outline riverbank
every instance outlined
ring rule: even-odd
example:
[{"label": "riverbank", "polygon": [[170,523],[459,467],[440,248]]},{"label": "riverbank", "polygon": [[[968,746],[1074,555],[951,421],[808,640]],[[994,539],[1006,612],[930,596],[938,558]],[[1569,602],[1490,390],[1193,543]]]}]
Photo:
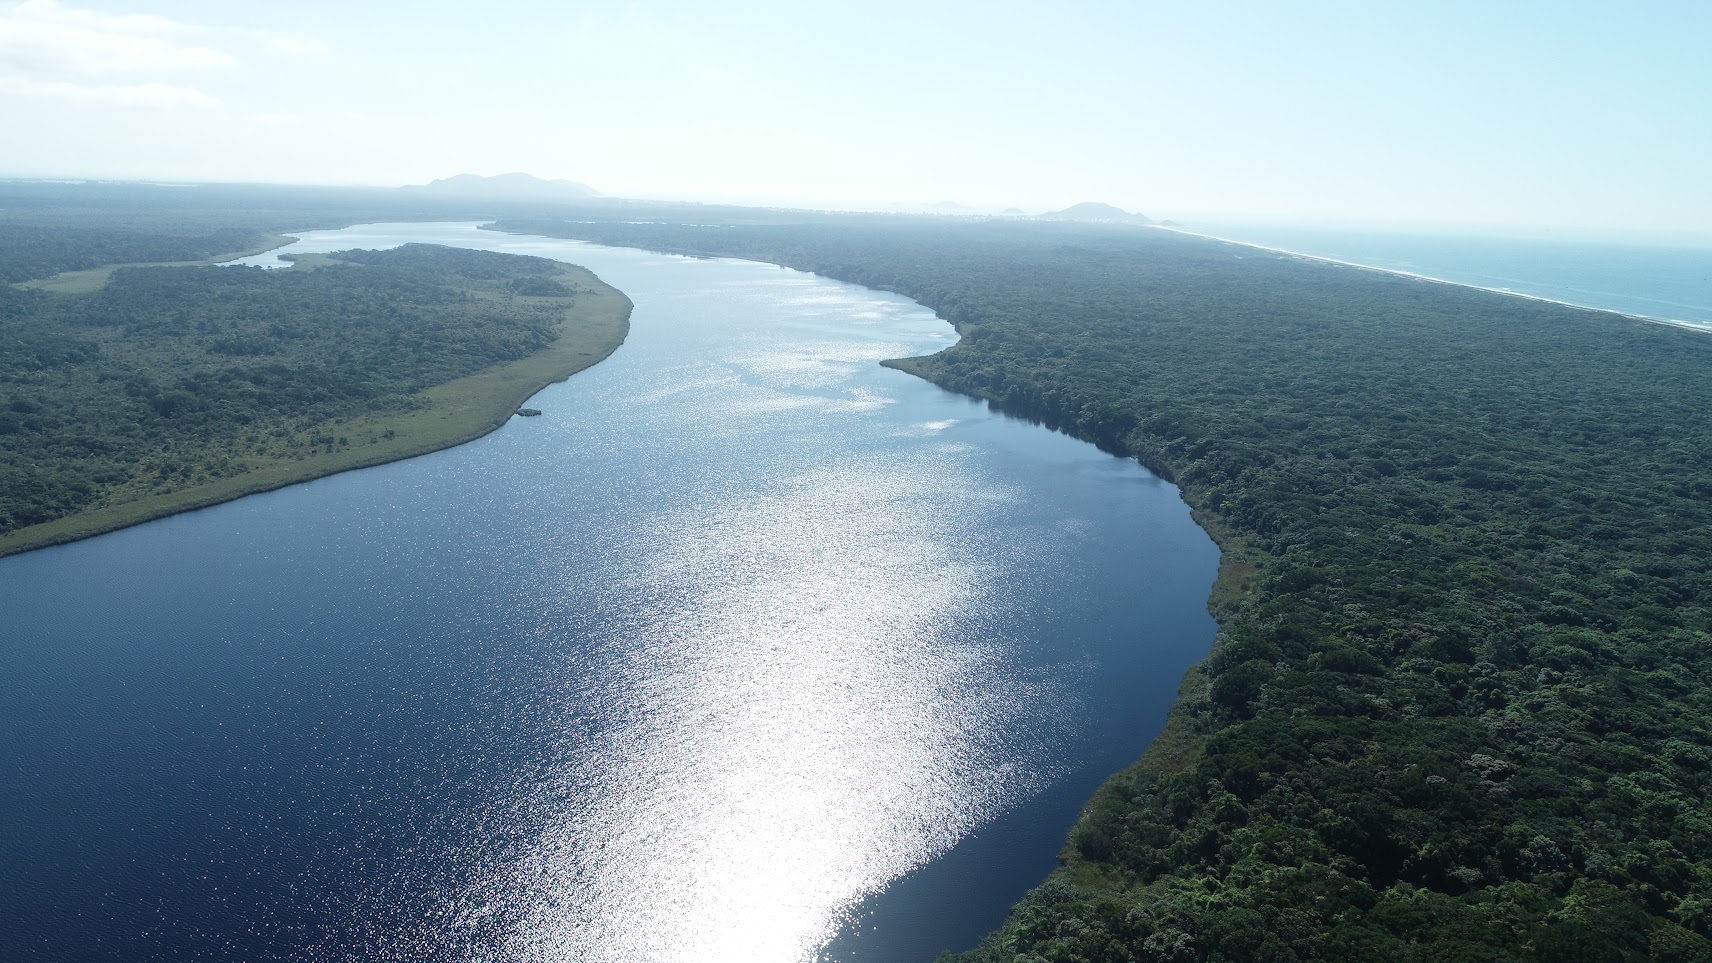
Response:
[{"label": "riverbank", "polygon": [[[490,243],[496,253],[558,257],[586,266],[635,300],[635,328],[608,361],[523,403],[547,412],[461,449],[272,493],[57,550],[7,558],[7,621],[23,632],[0,668],[28,782],[21,818],[49,826],[12,855],[21,875],[81,858],[77,873],[53,873],[10,910],[30,943],[88,956],[98,941],[138,959],[432,956],[448,947],[501,957],[519,945],[598,946],[614,961],[670,944],[685,958],[801,963],[832,939],[842,960],[920,960],[979,939],[1051,866],[1077,811],[1103,778],[1137,757],[1214,630],[1203,605],[1218,557],[1172,490],[1134,465],[871,362],[936,350],[955,336],[919,304],[752,262],[707,261],[477,232],[468,224],[398,224],[305,239],[293,252]],[[171,930],[167,946],[135,937],[155,918],[210,918],[208,931]],[[351,270],[331,265],[312,272],[206,271],[297,283]],[[54,905],[93,906],[100,925],[74,927],[50,911]],[[101,712],[68,752],[65,731]],[[250,887],[223,870],[259,866]],[[564,914],[561,893],[586,895]]]},{"label": "riverbank", "polygon": [[[1696,908],[1707,899],[1705,842],[1682,828],[1705,821],[1704,769],[1659,735],[1706,728],[1706,691],[1679,683],[1707,672],[1708,443],[1708,341],[1674,325],[1613,323],[1633,316],[1304,258],[1245,256],[1245,248],[1173,233],[1028,225],[942,224],[901,231],[536,223],[530,229],[602,243],[752,257],[907,295],[958,325],[957,347],[896,366],[1117,452],[1130,452],[1178,487],[1225,552],[1234,545],[1208,523],[1223,522],[1254,550],[1255,586],[1221,621],[1202,687],[1192,674],[1174,710],[1179,724],[1082,811],[1060,868],[962,963],[998,963],[1031,954],[1119,960],[1144,944],[1195,957],[1369,960],[1429,949],[1436,956],[1526,960],[1541,946],[1585,945],[1613,960],[1637,947],[1684,946],[1683,959],[1712,946]],[[1640,819],[1629,786],[1667,787],[1647,800],[1658,815]]]},{"label": "riverbank", "polygon": [[[610,356],[626,338],[632,304],[624,294],[578,266],[560,265],[555,280],[578,292],[555,326],[558,337],[543,349],[525,357],[420,391],[411,397],[419,404],[409,410],[355,415],[318,426],[322,433],[354,441],[346,445],[323,444],[292,454],[246,455],[247,471],[168,492],[144,494],[0,535],[0,557],[85,538],[144,522],[339,473],[405,459],[464,444],[492,432],[509,420],[520,404],[549,384],[560,382]],[[79,283],[93,286],[97,269]]]},{"label": "riverbank", "polygon": [[[1206,659],[1191,666],[1182,678],[1162,728],[1137,760],[1108,777],[1088,800],[1067,833],[1057,867],[1049,878],[1061,878],[1079,887],[1110,888],[1118,885],[1096,860],[1087,859],[1082,843],[1101,821],[1122,810],[1140,782],[1192,771],[1217,728],[1209,725],[1207,708],[1212,694],[1208,665],[1221,651],[1243,608],[1253,599],[1256,581],[1275,560],[1260,552],[1227,521],[1209,506],[1206,493],[1178,481],[1175,469],[1156,451],[1138,450],[1068,428],[1054,427],[1097,447],[1122,449],[1113,453],[1136,460],[1151,472],[1172,484],[1189,508],[1194,521],[1219,548],[1219,568],[1206,605],[1218,628]],[[998,412],[1029,419],[1029,414],[1008,409],[1001,399],[951,382],[936,362],[965,342],[961,341],[934,355],[884,360],[881,364],[922,379],[949,392],[979,398]]]}]

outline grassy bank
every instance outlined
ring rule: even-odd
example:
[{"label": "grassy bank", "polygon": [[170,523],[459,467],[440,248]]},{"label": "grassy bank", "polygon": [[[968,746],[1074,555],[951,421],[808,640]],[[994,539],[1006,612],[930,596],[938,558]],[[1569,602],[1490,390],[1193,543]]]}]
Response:
[{"label": "grassy bank", "polygon": [[[387,355],[422,353],[421,344],[398,340],[414,335],[408,315],[375,346],[374,357],[350,360],[349,327],[330,326],[327,347],[303,348],[314,334],[291,329],[273,343],[227,344],[251,335],[243,327],[157,336],[69,318],[61,328],[91,345],[83,357],[57,367],[51,363],[14,377],[10,395],[17,407],[33,410],[10,435],[0,435],[0,450],[15,464],[29,456],[30,420],[59,413],[88,433],[105,424],[107,437],[93,436],[67,458],[62,473],[88,489],[90,478],[106,479],[83,502],[57,517],[0,534],[0,556],[56,544],[311,479],[431,452],[477,438],[501,426],[530,395],[609,356],[625,338],[631,305],[624,295],[581,268],[519,257],[506,263],[533,262],[524,280],[560,286],[540,297],[458,277],[455,265],[427,265],[447,288],[432,300],[446,318],[446,349],[433,357],[438,373],[475,369],[449,380],[417,386],[407,364],[387,361]],[[368,295],[364,284],[410,283],[411,276],[389,274],[393,264],[384,254],[367,264],[320,262],[312,277],[344,276],[343,299]],[[522,356],[493,365],[470,357],[469,341],[498,317],[514,317],[522,339],[499,347]],[[135,288],[128,296],[149,312],[157,300],[179,313],[197,302],[196,279],[175,278],[193,289],[157,292],[120,273]],[[251,304],[315,304],[323,284],[257,291]],[[278,403],[255,400],[258,390],[242,379],[256,370],[279,384]],[[342,383],[327,377],[338,351],[356,368]],[[94,272],[82,272],[78,294],[47,294],[76,299],[106,289],[94,284]],[[15,471],[38,470],[56,452],[43,441],[43,455]],[[403,372],[393,391],[381,390],[394,366]],[[216,349],[255,353],[228,355],[203,351],[210,337]],[[301,386],[314,378],[326,383],[307,396]],[[85,454],[90,450],[112,452],[95,461]],[[110,426],[125,417],[134,419],[122,430]],[[346,318],[365,316],[358,305]],[[34,433],[53,433],[52,423]]]}]

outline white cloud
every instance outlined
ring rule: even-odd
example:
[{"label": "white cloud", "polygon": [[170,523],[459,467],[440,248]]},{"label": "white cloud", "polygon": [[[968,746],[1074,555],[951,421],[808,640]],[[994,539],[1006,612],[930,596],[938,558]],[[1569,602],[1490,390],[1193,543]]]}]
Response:
[{"label": "white cloud", "polygon": [[265,32],[258,32],[259,36],[270,46],[277,50],[295,56],[319,56],[328,53],[330,49],[328,45],[321,41],[294,35]]},{"label": "white cloud", "polygon": [[5,19],[15,22],[33,22],[55,24],[92,30],[109,31],[133,34],[166,34],[192,32],[200,29],[187,24],[148,14],[111,14],[98,11],[76,10],[63,7],[55,0],[24,0],[9,6]]},{"label": "white cloud", "polygon": [[150,15],[113,15],[62,7],[54,0],[27,0],[0,10],[0,72],[18,78],[88,80],[133,74],[227,67],[235,62],[230,55],[206,46],[184,42],[181,37],[199,28]]},{"label": "white cloud", "polygon": [[698,81],[703,87],[724,89],[733,88],[739,86],[743,83],[743,77],[735,70],[715,65],[705,65],[700,68],[697,77]]},{"label": "white cloud", "polygon": [[157,83],[124,84],[102,83],[90,84],[0,76],[0,93],[60,101],[71,104],[153,108],[210,107],[220,103],[217,99],[195,88]]},{"label": "white cloud", "polygon": [[10,94],[74,104],[132,107],[205,107],[219,104],[219,99],[184,80],[185,75],[230,69],[241,63],[228,48],[257,52],[265,48],[296,57],[323,55],[330,49],[320,41],[293,34],[241,28],[221,28],[187,23],[149,14],[116,14],[67,6],[56,0],[24,0],[0,6],[0,89]]}]

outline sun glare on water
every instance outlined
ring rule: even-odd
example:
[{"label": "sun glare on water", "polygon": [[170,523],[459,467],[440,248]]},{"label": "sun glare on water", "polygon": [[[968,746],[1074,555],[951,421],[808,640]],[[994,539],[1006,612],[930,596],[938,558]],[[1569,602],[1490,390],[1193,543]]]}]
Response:
[{"label": "sun glare on water", "polygon": [[[458,898],[460,915],[488,930],[471,959],[593,963],[813,960],[859,901],[932,858],[1046,775],[1017,763],[1052,684],[1016,670],[995,627],[1004,604],[978,512],[1012,496],[1002,489],[947,491],[966,450],[924,445],[912,455],[785,453],[732,469],[746,478],[684,479],[644,536],[607,563],[623,597],[600,614],[602,657],[543,697],[568,719],[594,710],[603,722],[567,739],[553,775],[516,808],[546,814],[537,836]],[[898,346],[796,340],[774,350],[747,350],[676,377],[661,391],[692,391],[703,414],[726,427],[745,418],[843,419],[888,399],[851,393],[842,378],[853,352],[889,356]],[[738,445],[742,433],[709,429],[679,445]],[[839,311],[822,293],[804,311]]]}]

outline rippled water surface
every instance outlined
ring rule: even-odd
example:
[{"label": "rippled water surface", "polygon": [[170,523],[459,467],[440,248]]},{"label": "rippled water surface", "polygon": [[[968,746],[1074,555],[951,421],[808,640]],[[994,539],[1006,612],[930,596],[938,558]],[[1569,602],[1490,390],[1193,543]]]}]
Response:
[{"label": "rippled water surface", "polygon": [[562,258],[586,265],[635,300],[631,337],[615,356],[531,401],[546,412],[454,450],[311,483],[0,562],[0,725],[5,726],[0,935],[24,959],[163,960],[777,961],[922,959],[971,943],[1048,870],[1079,803],[1155,733],[1181,674],[1212,640],[1204,608],[1217,557],[1173,490],[1134,465],[875,364],[951,344],[950,327],[907,300],[761,264],[691,259],[417,223],[303,235],[300,252],[429,240]]}]

